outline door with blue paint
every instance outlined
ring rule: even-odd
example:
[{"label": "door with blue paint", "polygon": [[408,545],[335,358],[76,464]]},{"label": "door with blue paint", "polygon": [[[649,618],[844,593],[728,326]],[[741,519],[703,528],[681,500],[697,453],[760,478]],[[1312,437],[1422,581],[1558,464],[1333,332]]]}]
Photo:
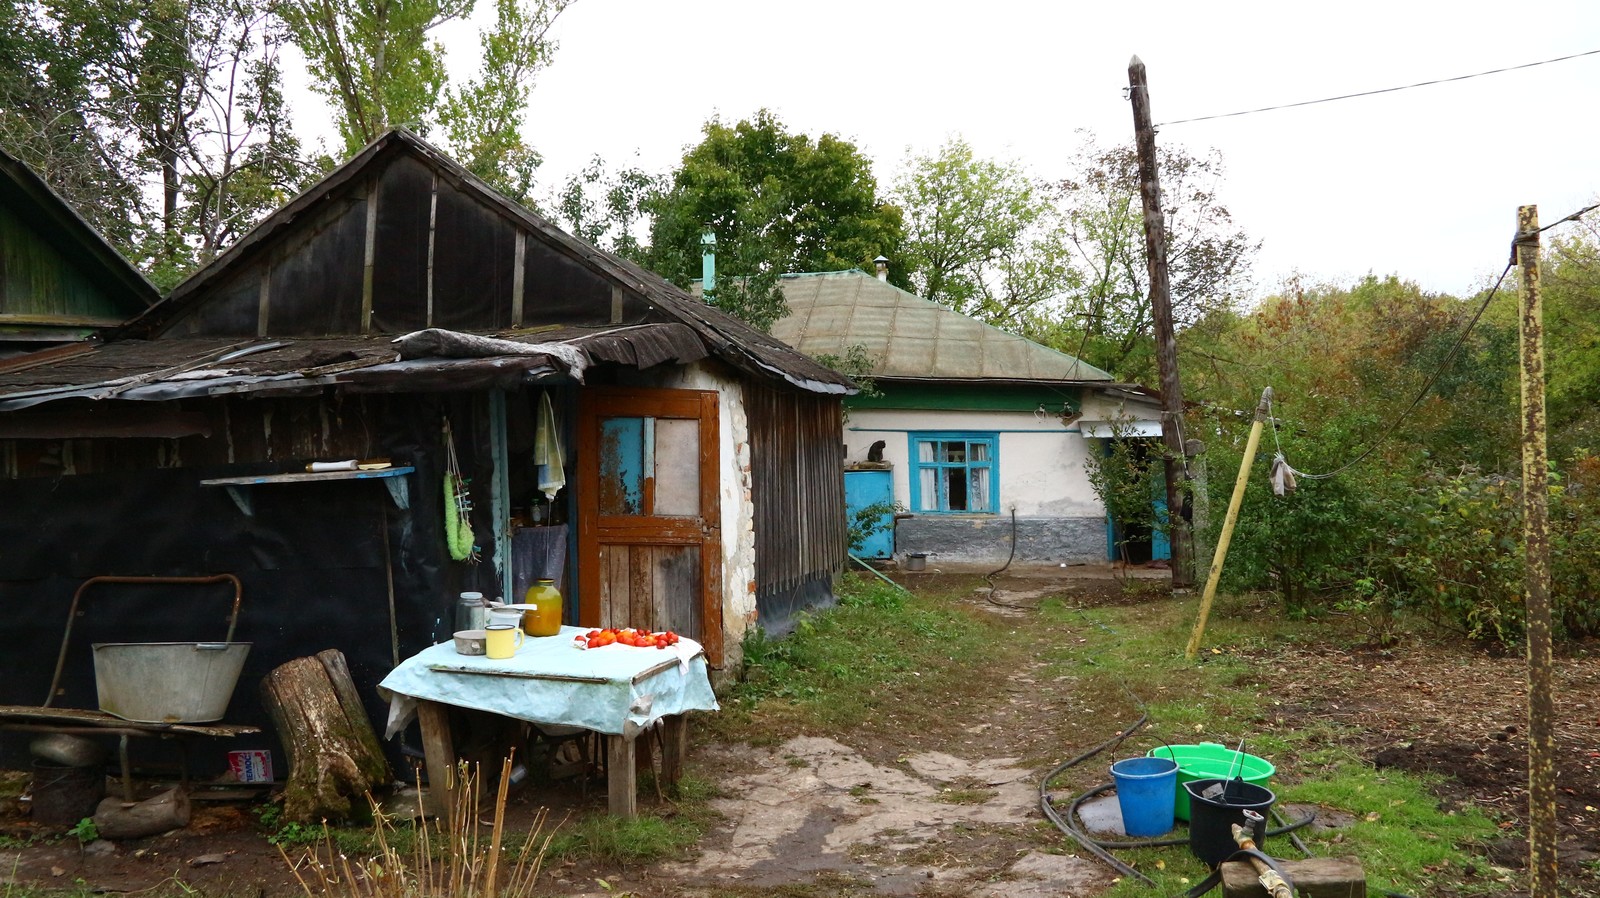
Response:
[{"label": "door with blue paint", "polygon": [[868,559],[885,559],[891,557],[894,549],[892,504],[893,500],[892,470],[852,470],[844,472],[846,514],[849,521],[854,522],[857,512],[872,505],[880,504],[886,509],[877,518],[869,535],[856,555]]},{"label": "door with blue paint", "polygon": [[718,395],[713,391],[585,386],[582,392],[578,427],[579,625],[585,627],[631,627],[676,631],[701,642],[713,664],[721,662],[723,550],[720,525],[721,448],[718,424]]}]

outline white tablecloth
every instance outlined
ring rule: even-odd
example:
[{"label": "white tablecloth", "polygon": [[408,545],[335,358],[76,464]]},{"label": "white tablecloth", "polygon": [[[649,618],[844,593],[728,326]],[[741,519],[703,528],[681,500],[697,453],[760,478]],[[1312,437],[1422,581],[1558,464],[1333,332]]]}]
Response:
[{"label": "white tablecloth", "polygon": [[615,645],[585,650],[574,648],[573,637],[586,630],[564,626],[559,636],[528,638],[511,659],[495,659],[457,654],[453,642],[437,644],[405,660],[379,684],[379,693],[391,703],[386,738],[392,738],[414,718],[419,699],[490,712],[541,724],[577,727],[630,738],[660,717],[696,710],[714,711],[720,709],[709,682],[704,654],[699,644],[687,639],[666,650]]}]

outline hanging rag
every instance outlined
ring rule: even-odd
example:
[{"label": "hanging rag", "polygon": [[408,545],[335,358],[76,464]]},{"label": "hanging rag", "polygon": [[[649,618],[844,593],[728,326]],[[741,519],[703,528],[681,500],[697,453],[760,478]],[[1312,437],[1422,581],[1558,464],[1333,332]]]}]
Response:
[{"label": "hanging rag", "polygon": [[537,418],[534,456],[538,487],[552,503],[556,495],[566,484],[560,435],[548,391],[542,391]]},{"label": "hanging rag", "polygon": [[1275,495],[1281,497],[1296,490],[1296,473],[1286,460],[1285,456],[1280,452],[1274,456],[1270,472],[1270,482]]}]

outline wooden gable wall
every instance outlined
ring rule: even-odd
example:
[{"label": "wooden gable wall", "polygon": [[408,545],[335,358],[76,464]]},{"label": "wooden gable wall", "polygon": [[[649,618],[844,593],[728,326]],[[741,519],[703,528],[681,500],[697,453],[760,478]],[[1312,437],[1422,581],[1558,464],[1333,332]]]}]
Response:
[{"label": "wooden gable wall", "polygon": [[620,287],[473,189],[401,147],[374,159],[366,172],[326,196],[284,232],[254,247],[201,287],[184,312],[164,326],[163,335],[286,337],[404,333],[428,327],[481,332],[550,325],[601,325],[641,323],[651,320],[649,304],[634,292]]},{"label": "wooden gable wall", "polygon": [[144,307],[138,301],[111,293],[92,278],[83,259],[70,256],[57,241],[48,239],[37,225],[37,214],[0,203],[0,318],[36,324],[68,324],[103,325],[119,323]]}]

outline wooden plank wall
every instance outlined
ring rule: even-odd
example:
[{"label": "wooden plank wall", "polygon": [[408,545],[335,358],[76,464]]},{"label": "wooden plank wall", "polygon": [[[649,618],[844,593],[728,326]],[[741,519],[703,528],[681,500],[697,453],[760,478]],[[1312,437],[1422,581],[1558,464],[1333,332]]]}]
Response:
[{"label": "wooden plank wall", "polygon": [[791,590],[820,573],[836,571],[844,564],[847,549],[843,491],[841,410],[839,398],[772,389],[747,383],[744,393],[750,435],[758,597]]}]

